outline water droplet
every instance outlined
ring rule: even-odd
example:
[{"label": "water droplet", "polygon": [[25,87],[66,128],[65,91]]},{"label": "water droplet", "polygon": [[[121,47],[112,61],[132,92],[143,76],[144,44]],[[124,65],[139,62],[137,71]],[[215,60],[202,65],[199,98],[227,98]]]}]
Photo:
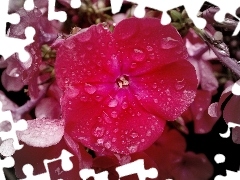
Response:
[{"label": "water droplet", "polygon": [[154,83],[152,87],[154,88],[152,89],[156,89],[157,87],[157,83]]},{"label": "water droplet", "polygon": [[121,107],[123,108],[121,109],[126,109],[128,106],[127,102],[123,102]]},{"label": "water droplet", "polygon": [[145,57],[145,53],[141,50],[139,49],[134,49],[132,54],[132,58],[136,61],[143,61]]},{"label": "water droplet", "polygon": [[104,98],[101,96],[97,95],[95,98],[97,102],[99,102]]},{"label": "water droplet", "polygon": [[87,31],[89,30],[86,31],[81,33],[80,37],[77,39],[81,42],[84,42],[89,41],[92,35],[91,36],[91,31]]},{"label": "water droplet", "polygon": [[113,130],[114,133],[116,133],[120,130],[116,128],[116,129]]},{"label": "water droplet", "polygon": [[116,138],[112,138],[112,142],[116,142],[117,139]]},{"label": "water droplet", "polygon": [[117,118],[118,115],[116,111],[113,111],[111,114],[112,119],[113,118]]},{"label": "water droplet", "polygon": [[154,99],[154,103],[158,103],[158,99]]},{"label": "water droplet", "polygon": [[141,142],[145,142],[145,139],[141,139]]},{"label": "water droplet", "polygon": [[176,47],[178,43],[178,41],[170,37],[166,37],[168,38],[163,38],[161,41],[161,47],[164,49],[170,49]]},{"label": "water droplet", "polygon": [[92,94],[96,92],[96,87],[92,85],[86,83],[84,88],[87,93]]},{"label": "water droplet", "polygon": [[137,138],[138,137],[138,133],[134,132],[133,133],[132,132],[130,136],[133,138]]},{"label": "water droplet", "polygon": [[149,136],[147,137],[151,136],[151,131],[149,129],[146,134],[146,136]]},{"label": "water droplet", "polygon": [[150,46],[145,47],[147,48],[147,51],[152,51],[154,49]]},{"label": "water droplet", "polygon": [[97,142],[98,144],[102,145],[104,141],[103,139],[98,139]]},{"label": "water droplet", "polygon": [[86,102],[87,100],[88,99],[84,96],[80,97],[80,99],[82,102]]},{"label": "water droplet", "polygon": [[185,86],[185,80],[183,79],[181,80],[177,80],[177,81],[175,85],[176,90],[180,90],[184,88]]},{"label": "water droplet", "polygon": [[115,99],[113,99],[109,102],[108,106],[111,107],[116,107],[118,105],[118,101]]},{"label": "water droplet", "polygon": [[112,123],[112,121],[110,117],[109,117],[107,113],[103,112],[103,116],[104,120],[108,123]]},{"label": "water droplet", "polygon": [[129,153],[135,153],[137,150],[138,146],[137,145],[133,146],[135,145],[128,147]]},{"label": "water droplet", "polygon": [[168,89],[164,91],[166,92],[165,93],[169,96],[171,95],[170,90]]},{"label": "water droplet", "polygon": [[108,149],[112,148],[111,147],[111,143],[109,142],[107,142],[103,145]]},{"label": "water droplet", "polygon": [[131,66],[131,68],[136,68],[137,64],[136,63],[132,63]]},{"label": "water droplet", "polygon": [[137,112],[137,116],[141,116],[141,113],[139,112]]},{"label": "water droplet", "polygon": [[152,54],[149,54],[149,58],[152,60],[156,59],[155,58],[155,54],[154,53],[150,53]]},{"label": "water droplet", "polygon": [[102,137],[104,133],[105,129],[104,127],[97,127],[93,130],[92,134],[96,137]]}]

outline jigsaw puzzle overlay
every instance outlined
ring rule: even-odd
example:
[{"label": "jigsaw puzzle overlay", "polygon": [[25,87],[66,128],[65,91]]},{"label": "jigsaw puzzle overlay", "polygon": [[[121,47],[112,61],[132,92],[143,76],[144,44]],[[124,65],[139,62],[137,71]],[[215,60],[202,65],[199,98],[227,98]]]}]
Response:
[{"label": "jigsaw puzzle overlay", "polygon": [[[28,27],[24,30],[26,38],[24,39],[19,39],[11,37],[8,37],[8,33],[6,33],[6,28],[7,22],[14,24],[18,24],[20,20],[18,13],[8,14],[9,0],[1,1],[0,11],[1,15],[0,24],[0,54],[3,58],[4,61],[16,52],[22,62],[27,62],[31,55],[24,48],[34,42],[33,37],[34,39],[35,32],[34,28]],[[197,28],[203,29],[206,25],[206,21],[202,18],[198,17],[199,10],[206,1],[200,0],[195,1],[191,0],[166,1],[164,0],[126,0],[137,5],[134,12],[135,17],[143,18],[145,14],[145,8],[151,8],[163,12],[160,22],[164,25],[171,23],[171,19],[167,11],[183,5],[186,10],[188,15],[193,21]],[[16,150],[20,152],[23,145],[20,144],[15,131],[23,131],[27,129],[27,124],[25,119],[18,120],[14,120],[10,111],[2,111],[2,102],[0,102],[0,124],[6,122],[11,125],[10,130],[5,133],[1,128],[0,135],[1,141],[0,152],[5,158],[0,160],[0,179],[5,179],[3,168],[8,168],[13,167],[15,163],[13,158],[11,156]],[[71,170],[74,164],[71,162],[70,158],[74,155],[63,149],[61,155],[57,158],[48,160],[47,159],[43,161],[46,171],[46,173],[35,175],[33,173],[34,167],[30,164],[23,165],[23,171],[27,179],[31,180],[50,179],[48,164],[56,161],[61,160],[62,164],[62,168],[65,172]],[[119,174],[119,178],[134,174],[138,175],[139,180],[144,180],[147,178],[155,179],[158,174],[157,169],[153,168],[146,170],[144,167],[144,161],[140,159],[138,160],[116,168],[117,173]],[[235,17],[236,19],[240,20],[235,11],[240,7],[240,1],[232,0],[209,0],[208,2],[220,8],[214,17],[217,22],[221,22],[224,21],[225,15],[228,13]],[[67,14],[63,11],[55,11],[56,0],[48,0],[48,17],[49,21],[56,20],[63,22],[67,20]],[[90,177],[97,179],[108,180],[108,172],[106,171],[97,174],[93,169],[82,169],[79,173],[79,177],[86,179]],[[234,172],[227,170],[227,176],[216,176],[214,180],[229,179],[234,180],[240,178],[240,171]],[[111,0],[112,13],[115,14],[119,12],[124,1],[125,0]],[[230,128],[240,127],[240,125],[235,123],[228,123],[228,131],[224,134],[220,134],[221,138],[226,138],[230,136]],[[24,7],[27,11],[34,9],[34,0],[25,0]],[[79,8],[82,4],[80,0],[71,0],[69,1],[71,8]],[[215,161],[218,163],[224,163],[226,157],[220,153],[215,156]],[[240,95],[239,86],[236,82],[232,90],[234,95]],[[233,33],[233,36],[239,35],[240,30],[240,23],[239,23]]]}]

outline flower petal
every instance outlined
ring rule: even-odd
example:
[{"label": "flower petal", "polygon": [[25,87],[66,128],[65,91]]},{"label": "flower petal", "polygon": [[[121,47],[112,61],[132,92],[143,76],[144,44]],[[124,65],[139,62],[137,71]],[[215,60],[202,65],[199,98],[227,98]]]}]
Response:
[{"label": "flower petal", "polygon": [[104,28],[102,24],[96,26],[94,25],[85,31],[81,31],[77,34],[70,37],[65,41],[61,47],[59,47],[56,59],[57,59],[55,67],[56,67],[56,77],[58,80],[58,84],[60,88],[64,89],[70,86],[76,86],[85,83],[108,82],[114,82],[119,75],[119,66],[118,61],[115,55],[114,55],[116,51],[114,46],[112,37],[110,32]]},{"label": "flower petal", "polygon": [[62,102],[63,116],[66,121],[66,132],[76,140],[81,142],[86,146],[98,152],[111,151],[122,154],[129,154],[143,150],[156,140],[163,130],[165,123],[163,120],[147,112],[132,96],[128,90],[124,89],[116,94],[110,93],[108,97],[98,102],[95,98],[97,96],[85,96],[88,94],[82,91],[75,97],[73,98],[66,95],[62,98]]},{"label": "flower petal", "polygon": [[27,121],[28,125],[28,129],[24,131],[20,131],[18,132],[18,136],[19,140],[20,140],[31,146],[38,147],[46,147],[51,146],[56,144],[61,140],[64,133],[64,124],[63,120],[53,119],[49,119],[41,118],[43,119],[38,119]]},{"label": "flower petal", "polygon": [[130,82],[130,87],[133,92],[144,108],[148,111],[164,119],[170,120],[174,120],[183,113],[194,99],[197,85],[197,80],[195,70],[193,66],[187,61],[179,61],[167,65],[158,70],[158,71],[140,76],[132,77],[132,82]]},{"label": "flower petal", "polygon": [[116,26],[113,32],[113,36],[117,43],[119,61],[121,62],[122,73],[132,75],[141,74],[158,68],[166,64],[185,59],[187,58],[187,53],[186,48],[181,37],[173,26],[168,25],[164,26],[160,24],[159,19],[153,18],[145,18],[139,19],[133,18],[129,18],[122,21]]}]

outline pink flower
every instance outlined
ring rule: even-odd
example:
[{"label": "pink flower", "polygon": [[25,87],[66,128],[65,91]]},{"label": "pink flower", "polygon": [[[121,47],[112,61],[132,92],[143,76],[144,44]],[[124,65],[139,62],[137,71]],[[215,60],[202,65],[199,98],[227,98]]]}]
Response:
[{"label": "pink flower", "polygon": [[207,180],[212,176],[213,172],[213,167],[207,158],[204,154],[196,154],[189,151],[185,152],[187,144],[183,136],[177,131],[173,129],[165,128],[165,129],[161,137],[149,148],[145,151],[147,155],[151,157],[157,165],[159,174],[158,179],[163,180],[170,178],[171,179],[183,180],[187,179],[202,180]]},{"label": "pink flower", "polygon": [[167,120],[174,120],[184,112],[193,100],[195,96],[197,84],[196,73],[193,66],[186,60],[187,54],[183,41],[177,31],[171,25],[162,26],[157,18],[145,18],[141,19],[131,18],[122,21],[116,26],[113,32],[110,32],[103,24],[95,25],[68,38],[58,50],[56,60],[56,77],[59,87],[64,91],[61,102],[63,117],[66,123],[65,130],[73,139],[80,142],[89,148],[97,152],[111,152],[123,154],[129,154],[141,151],[150,146],[161,134]]},{"label": "pink flower", "polygon": [[37,33],[34,37],[34,42],[25,48],[31,56],[27,62],[23,63],[19,60],[18,54],[15,54],[6,59],[7,64],[7,68],[3,73],[1,78],[4,86],[8,91],[18,91],[23,88],[24,85],[28,85],[29,94],[31,98],[36,98],[39,93],[38,84],[37,80],[39,75],[39,67],[42,63],[41,48],[42,45],[50,42],[57,38],[57,31],[51,22],[48,21],[47,16],[44,16],[38,8],[31,11],[27,11],[23,9],[19,9],[17,12],[21,18],[20,23],[15,25],[11,25],[9,29],[9,36],[18,38],[23,39],[25,38],[24,29],[29,26],[33,27]]}]

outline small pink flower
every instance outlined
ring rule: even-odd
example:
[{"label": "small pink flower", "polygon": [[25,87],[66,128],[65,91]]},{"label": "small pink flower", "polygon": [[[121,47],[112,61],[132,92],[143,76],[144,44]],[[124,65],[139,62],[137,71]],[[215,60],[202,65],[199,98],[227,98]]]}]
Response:
[{"label": "small pink flower", "polygon": [[66,122],[65,131],[75,140],[80,142],[89,148],[97,152],[111,152],[123,154],[129,154],[141,151],[150,146],[161,134],[167,120],[174,120],[184,112],[193,100],[195,96],[197,84],[196,72],[193,66],[186,60],[187,54],[183,41],[177,31],[171,25],[163,26],[160,24],[159,19],[151,18],[145,18],[141,19],[133,18],[123,20],[117,25],[112,33],[102,24],[92,26],[88,29],[72,36],[66,39],[62,46],[57,50],[56,65],[56,78],[59,86],[64,92],[61,102],[63,117]]}]

